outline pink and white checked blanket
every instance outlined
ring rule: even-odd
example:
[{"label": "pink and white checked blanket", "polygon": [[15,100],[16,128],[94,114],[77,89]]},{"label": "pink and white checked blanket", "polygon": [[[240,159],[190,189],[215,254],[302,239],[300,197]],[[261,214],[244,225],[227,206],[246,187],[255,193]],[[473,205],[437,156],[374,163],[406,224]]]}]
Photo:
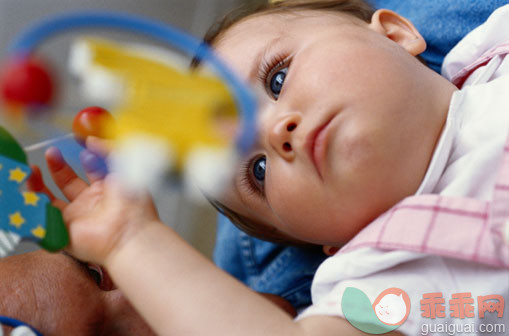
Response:
[{"label": "pink and white checked blanket", "polygon": [[361,247],[370,247],[388,250],[405,250],[479,262],[499,267],[509,268],[509,138],[504,151],[492,201],[486,201],[463,197],[451,197],[432,194],[407,197],[366,227],[338,252],[348,252]]}]

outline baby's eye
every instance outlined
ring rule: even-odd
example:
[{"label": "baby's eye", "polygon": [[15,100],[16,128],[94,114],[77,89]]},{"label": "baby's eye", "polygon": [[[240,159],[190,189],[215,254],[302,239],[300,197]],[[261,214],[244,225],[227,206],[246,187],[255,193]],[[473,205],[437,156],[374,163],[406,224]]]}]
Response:
[{"label": "baby's eye", "polygon": [[259,156],[254,156],[248,160],[246,160],[242,167],[241,180],[245,190],[256,194],[261,197],[265,196],[264,195],[265,187],[265,178],[267,166],[266,157],[261,155],[257,155]]},{"label": "baby's eye", "polygon": [[268,77],[267,88],[269,92],[275,100],[277,100],[282,89],[285,78],[288,72],[288,67],[284,67],[276,71]]},{"label": "baby's eye", "polygon": [[266,158],[263,156],[254,161],[252,168],[252,172],[255,182],[259,188],[263,190],[264,180],[265,180],[266,164]]}]

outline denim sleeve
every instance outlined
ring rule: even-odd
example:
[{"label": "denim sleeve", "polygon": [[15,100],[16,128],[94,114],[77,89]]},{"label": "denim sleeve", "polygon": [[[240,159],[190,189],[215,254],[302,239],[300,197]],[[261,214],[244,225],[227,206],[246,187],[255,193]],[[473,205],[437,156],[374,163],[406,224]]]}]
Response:
[{"label": "denim sleeve", "polygon": [[[288,300],[296,309],[311,304],[310,287],[314,272],[325,256],[320,249],[304,249],[293,247],[285,247],[258,240],[247,235],[236,228],[227,219],[221,218],[218,224],[217,241],[214,258],[217,265],[236,277],[254,290],[279,295]],[[368,0],[377,8],[387,8],[395,11],[412,21],[427,42],[427,50],[421,55],[431,68],[439,72],[444,57],[453,46],[467,33],[485,21],[490,14],[496,8],[509,3],[509,0]]]}]

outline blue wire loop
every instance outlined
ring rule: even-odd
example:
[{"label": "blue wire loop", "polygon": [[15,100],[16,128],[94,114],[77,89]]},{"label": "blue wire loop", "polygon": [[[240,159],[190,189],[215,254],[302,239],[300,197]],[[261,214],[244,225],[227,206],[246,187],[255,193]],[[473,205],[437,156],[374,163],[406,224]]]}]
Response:
[{"label": "blue wire loop", "polygon": [[30,328],[37,336],[44,336],[34,328],[31,326],[25,323],[10,317],[2,316],[0,314],[0,328],[2,328],[1,324],[14,328],[21,326],[26,326]]},{"label": "blue wire loop", "polygon": [[46,39],[59,33],[82,28],[110,28],[142,34],[179,49],[191,57],[195,57],[210,64],[224,80],[234,96],[241,119],[241,131],[236,140],[237,149],[242,153],[247,153],[256,140],[256,123],[255,119],[256,105],[255,97],[247,87],[215,54],[210,47],[199,40],[175,28],[163,23],[137,16],[111,12],[91,11],[89,12],[70,13],[48,18],[29,28],[10,44],[9,53],[17,57],[27,57]]}]

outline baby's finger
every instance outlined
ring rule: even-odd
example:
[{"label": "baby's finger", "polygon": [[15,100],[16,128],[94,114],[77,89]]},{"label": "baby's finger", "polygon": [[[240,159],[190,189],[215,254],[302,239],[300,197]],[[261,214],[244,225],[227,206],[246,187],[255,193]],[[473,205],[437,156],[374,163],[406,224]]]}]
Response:
[{"label": "baby's finger", "polygon": [[98,205],[101,204],[103,197],[103,184],[101,180],[92,184],[83,191],[74,201],[69,204],[63,213],[64,221],[68,224],[80,218],[87,218],[95,214],[93,210],[98,210]]},{"label": "baby's finger", "polygon": [[53,194],[47,187],[44,183],[42,176],[42,174],[40,168],[36,165],[31,165],[31,168],[32,172],[28,179],[26,183],[27,187],[30,191],[36,192],[40,192],[45,193],[49,197],[51,201],[55,200],[55,196]]},{"label": "baby's finger", "polygon": [[65,162],[59,150],[55,147],[51,147],[46,152],[46,160],[53,179],[58,187],[69,201],[73,201],[83,190],[87,188],[88,184],[76,175],[72,168]]},{"label": "baby's finger", "polygon": [[106,163],[104,159],[98,155],[95,154],[88,150],[80,152],[80,159],[83,166],[88,179],[90,183],[97,181],[104,178],[107,175],[108,171]]},{"label": "baby's finger", "polygon": [[108,140],[106,139],[93,136],[88,136],[86,139],[86,147],[91,151],[103,157],[105,157],[109,155],[113,148],[114,144],[112,140]]},{"label": "baby's finger", "polygon": [[45,184],[39,167],[35,165],[31,165],[32,172],[26,183],[28,190],[35,192],[43,193],[47,195],[50,199],[53,205],[62,210],[67,204],[67,203],[62,200],[56,198],[54,195]]}]

